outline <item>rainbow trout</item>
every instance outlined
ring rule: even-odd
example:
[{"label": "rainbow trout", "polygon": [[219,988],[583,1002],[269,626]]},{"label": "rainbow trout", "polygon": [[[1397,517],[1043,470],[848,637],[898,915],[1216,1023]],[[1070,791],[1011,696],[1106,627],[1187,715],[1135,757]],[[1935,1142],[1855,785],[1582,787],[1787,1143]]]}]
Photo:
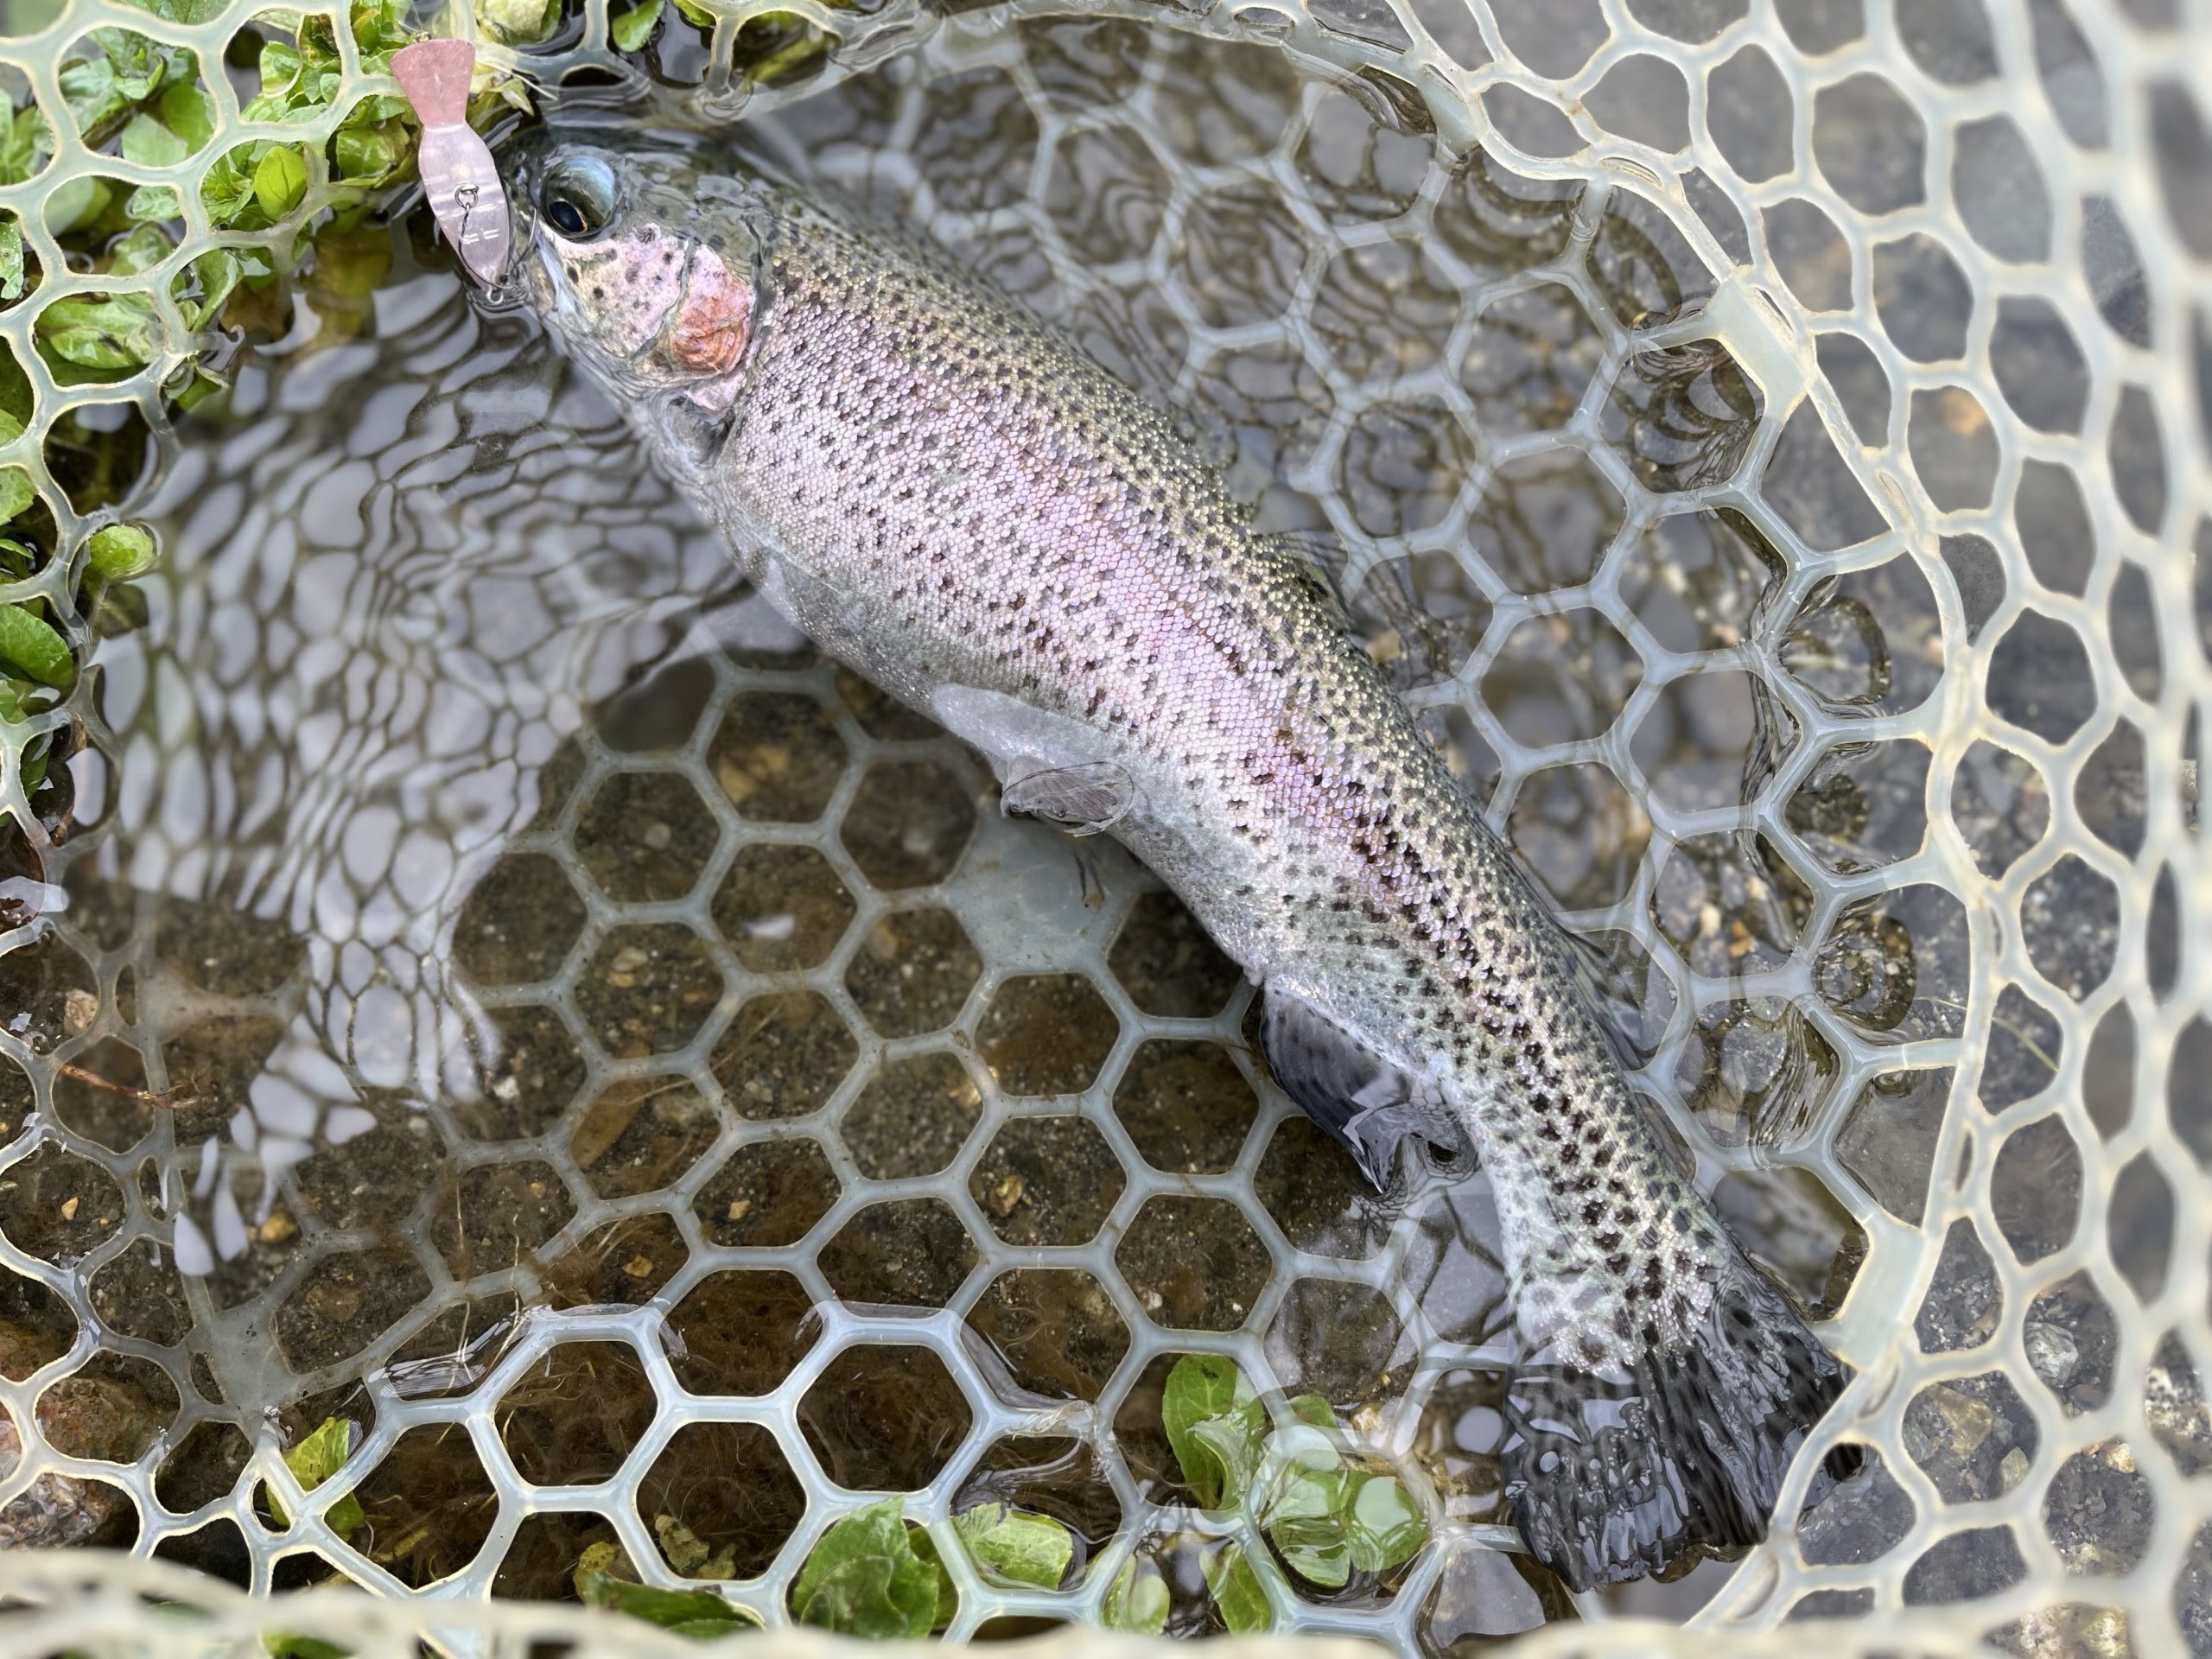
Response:
[{"label": "rainbow trout", "polygon": [[1529,1548],[1574,1588],[1641,1575],[1695,1544],[1722,1551],[1760,1539],[1794,1452],[1840,1389],[1844,1374],[1788,1300],[1750,1264],[1648,1125],[1576,976],[1573,952],[1358,643],[1327,583],[1291,549],[1256,532],[1177,426],[1063,337],[936,250],[742,163],[633,141],[606,148],[551,132],[510,164],[526,245],[517,281],[556,339],[625,409],[655,460],[722,533],[758,589],[826,650],[982,752],[1013,809],[1114,835],[1162,878],[1263,991],[1262,1045],[1286,1092],[1384,1183],[1408,1135],[1471,1147],[1494,1190],[1521,1357],[1510,1388],[1504,1470],[1513,1512]]}]

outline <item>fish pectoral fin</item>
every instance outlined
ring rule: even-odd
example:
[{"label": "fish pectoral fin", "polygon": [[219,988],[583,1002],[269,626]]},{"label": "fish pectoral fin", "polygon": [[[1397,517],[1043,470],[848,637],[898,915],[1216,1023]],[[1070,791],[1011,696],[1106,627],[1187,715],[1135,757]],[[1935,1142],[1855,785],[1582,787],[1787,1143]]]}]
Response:
[{"label": "fish pectoral fin", "polygon": [[1060,823],[1077,836],[1093,836],[1112,827],[1130,811],[1137,792],[1130,773],[1116,762],[1102,760],[1035,770],[1020,774],[1002,785],[1001,810],[1024,813]]},{"label": "fish pectoral fin", "polygon": [[670,447],[684,465],[696,472],[712,465],[727,440],[734,423],[728,406],[717,409],[693,397],[679,393],[666,397],[661,404],[660,428]]},{"label": "fish pectoral fin", "polygon": [[1454,1166],[1471,1168],[1474,1162],[1464,1133],[1441,1099],[1407,1071],[1373,1052],[1336,1020],[1296,995],[1271,983],[1267,988],[1260,1035],[1270,1070],[1279,1085],[1319,1127],[1347,1151],[1378,1191],[1394,1186],[1399,1147],[1410,1135],[1449,1151]]}]

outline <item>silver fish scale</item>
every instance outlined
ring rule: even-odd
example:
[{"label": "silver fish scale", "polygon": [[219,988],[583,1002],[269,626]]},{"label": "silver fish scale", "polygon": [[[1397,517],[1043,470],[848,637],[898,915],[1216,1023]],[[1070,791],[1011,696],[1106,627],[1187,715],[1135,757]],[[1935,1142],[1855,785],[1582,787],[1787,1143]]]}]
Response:
[{"label": "silver fish scale", "polygon": [[1409,1074],[1435,1073],[1497,1182],[1523,1332],[1593,1363],[1680,1338],[1700,1313],[1727,1251],[1695,1192],[1659,1151],[1574,983],[1564,942],[1325,592],[1262,537],[1159,411],[988,287],[902,239],[842,222],[777,193],[764,309],[727,446],[693,487],[753,557],[752,573],[782,585],[801,625],[920,709],[947,683],[994,690],[1083,723],[1135,783],[1136,805],[1116,830],[1255,979],[1306,998]]}]

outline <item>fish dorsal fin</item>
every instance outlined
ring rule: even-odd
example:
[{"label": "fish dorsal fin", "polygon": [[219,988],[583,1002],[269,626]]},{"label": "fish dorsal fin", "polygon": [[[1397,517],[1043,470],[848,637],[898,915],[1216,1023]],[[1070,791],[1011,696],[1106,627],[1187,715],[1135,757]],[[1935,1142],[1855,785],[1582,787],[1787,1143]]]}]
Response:
[{"label": "fish dorsal fin", "polygon": [[1002,785],[1001,810],[1024,813],[1060,823],[1077,836],[1093,836],[1115,825],[1131,810],[1136,793],[1134,781],[1127,769],[1114,761],[1102,760],[1035,770],[1014,777]]},{"label": "fish dorsal fin", "polygon": [[1457,1158],[1467,1151],[1465,1135],[1433,1089],[1373,1052],[1331,1017],[1294,993],[1271,982],[1266,990],[1260,1038],[1271,1071],[1279,1085],[1319,1126],[1349,1153],[1376,1189],[1389,1191],[1395,1184],[1398,1147],[1411,1135]]},{"label": "fish dorsal fin", "polygon": [[1305,584],[1341,618],[1350,615],[1341,583],[1351,562],[1342,542],[1327,531],[1287,531],[1269,533],[1259,537],[1262,550]]}]

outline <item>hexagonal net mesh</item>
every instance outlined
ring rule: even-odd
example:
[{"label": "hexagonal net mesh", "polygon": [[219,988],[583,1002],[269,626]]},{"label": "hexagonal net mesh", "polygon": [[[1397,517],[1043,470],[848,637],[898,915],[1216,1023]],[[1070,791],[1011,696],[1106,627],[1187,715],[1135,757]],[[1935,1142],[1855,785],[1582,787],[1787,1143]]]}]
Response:
[{"label": "hexagonal net mesh", "polygon": [[[251,43],[302,26],[241,2],[202,23],[74,0],[0,69],[56,133],[46,171],[0,190],[29,248],[29,296],[0,312],[24,407],[0,462],[24,468],[60,549],[102,521],[86,434],[143,433],[148,461],[129,502],[168,551],[67,702],[2,724],[0,1393],[9,1417],[0,1584],[72,1619],[0,1630],[6,1650],[124,1651],[177,1638],[146,1595],[200,1605],[209,1648],[319,1624],[363,1650],[664,1643],[599,1615],[480,1602],[567,1597],[582,1553],[611,1541],[650,1582],[715,1580],[772,1624],[823,1529],[887,1491],[939,1539],[965,1637],[1093,1618],[1126,1560],[1161,1562],[1185,1630],[1214,1617],[1178,1574],[1202,1533],[1160,1428],[1161,1378],[1179,1353],[1229,1354],[1269,1394],[1316,1390],[1419,1497],[1433,1536],[1404,1567],[1332,1591],[1271,1577],[1274,1625],[1453,1651],[1554,1620],[1651,1612],[1743,1635],[1825,1617],[1824,1640],[2055,1653],[2212,1649],[2206,1206],[2188,1200],[2212,1147],[2212,872],[2196,815],[2196,753],[2211,676],[2212,22],[2152,0],[1864,4],[1858,0],[1433,0],[937,13],[732,4],[618,55],[593,0],[519,63],[545,87],[645,71],[662,118],[722,124],[969,258],[1190,423],[1264,524],[1326,536],[1368,640],[1564,919],[1611,965],[1611,1014],[1716,1204],[1859,1372],[1814,1444],[1865,1446],[1866,1471],[1738,1563],[1575,1599],[1518,1555],[1496,1467],[1504,1319],[1480,1184],[1378,1197],[1271,1086],[1244,1040],[1249,989],[1156,884],[1116,849],[1005,817],[973,757],[788,634],[527,324],[472,309],[427,241],[397,236],[389,281],[238,359],[232,394],[172,427],[158,388],[199,347],[173,280],[224,232],[186,188],[175,251],[135,275],[73,267],[49,219],[54,186],[97,175],[136,190],[197,175],[71,129],[67,78],[96,25],[191,49],[231,143]],[[149,366],[91,384],[58,369],[36,321],[58,299],[155,295]],[[987,1580],[949,1524],[982,1497],[1059,1517],[1077,1556],[1056,1590]],[[333,113],[391,88],[344,45],[289,232],[323,206]],[[163,1561],[265,1592],[341,1577],[413,1610],[233,1600]],[[70,559],[0,577],[85,645]],[[333,1416],[352,1425],[344,1469],[306,1494],[281,1454]],[[769,92],[734,72],[765,30],[804,49],[804,84]],[[1539,1637],[1591,1652],[1675,1651],[1646,1629]],[[29,1549],[128,1545],[135,1563]]]}]

